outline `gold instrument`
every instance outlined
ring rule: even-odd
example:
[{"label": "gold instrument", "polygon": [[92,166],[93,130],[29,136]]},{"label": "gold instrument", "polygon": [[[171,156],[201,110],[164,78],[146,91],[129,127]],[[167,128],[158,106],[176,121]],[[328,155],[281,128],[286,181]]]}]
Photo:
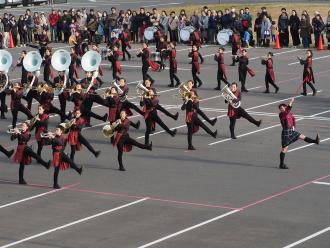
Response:
[{"label": "gold instrument", "polygon": [[239,108],[241,104],[241,102],[239,101],[234,103],[233,100],[236,100],[237,98],[235,95],[230,89],[228,85],[226,85],[221,91],[221,95],[230,105],[231,103],[231,106],[235,108]]},{"label": "gold instrument", "polygon": [[20,133],[24,130],[21,128],[10,128],[12,129],[8,129],[7,132],[7,133],[11,134]]},{"label": "gold instrument", "polygon": [[75,124],[76,120],[76,118],[74,118],[69,121],[62,123],[58,124],[64,128],[64,133],[67,133],[71,127]]},{"label": "gold instrument", "polygon": [[182,99],[185,100],[188,93],[189,95],[190,91],[188,87],[188,82],[190,81],[183,83],[180,84],[178,88],[178,92]]},{"label": "gold instrument", "polygon": [[116,127],[121,124],[121,120],[119,119],[117,120],[111,124],[108,124],[103,127],[102,132],[105,138],[111,138],[114,134]]}]

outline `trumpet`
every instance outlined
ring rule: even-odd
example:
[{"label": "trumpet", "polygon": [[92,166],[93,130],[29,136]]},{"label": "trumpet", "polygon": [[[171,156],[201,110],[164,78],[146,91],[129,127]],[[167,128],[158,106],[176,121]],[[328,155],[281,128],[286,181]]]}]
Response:
[{"label": "trumpet", "polygon": [[141,48],[137,51],[136,55],[141,55],[139,54],[143,53],[143,50]]},{"label": "trumpet", "polygon": [[119,119],[117,120],[111,124],[109,124],[105,125],[102,129],[102,132],[105,138],[111,138],[114,134],[116,127],[121,124],[121,119]]},{"label": "trumpet", "polygon": [[64,128],[64,133],[67,133],[71,127],[75,124],[76,120],[76,118],[74,118],[69,121],[62,123],[58,124]]},{"label": "trumpet", "polygon": [[221,91],[221,95],[232,107],[236,108],[236,109],[240,107],[241,103],[240,101],[236,102],[234,102],[232,101],[237,99],[237,97],[235,95],[230,89],[228,85],[226,85]]},{"label": "trumpet", "polygon": [[12,134],[17,134],[18,132],[18,134],[22,133],[23,129],[21,128],[11,128],[7,130],[7,133]]},{"label": "trumpet", "polygon": [[42,138],[51,138],[51,136],[55,136],[55,133],[51,132],[43,132],[45,133],[41,133],[40,136]]}]

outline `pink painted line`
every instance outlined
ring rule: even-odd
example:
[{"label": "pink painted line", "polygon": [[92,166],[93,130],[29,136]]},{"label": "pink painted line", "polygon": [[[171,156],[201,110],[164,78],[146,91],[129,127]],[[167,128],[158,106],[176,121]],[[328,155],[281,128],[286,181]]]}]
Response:
[{"label": "pink painted line", "polygon": [[318,181],[325,179],[329,177],[330,177],[330,173],[329,175],[324,176],[307,182],[303,184],[293,187],[277,193],[269,196],[265,198],[249,204],[242,207],[240,208],[243,210],[244,210],[251,207],[255,206],[272,199],[283,195],[296,190],[302,188],[315,182]]},{"label": "pink painted line", "polygon": [[238,210],[238,208],[228,207],[230,206],[218,205],[208,204],[189,202],[185,201],[171,200],[153,197],[145,196],[138,196],[125,194],[121,193],[107,192],[103,192],[85,189],[73,188],[69,188],[68,190],[79,192],[91,193],[101,195],[107,195],[123,197],[130,198],[138,199],[142,199],[147,197],[149,201],[150,200],[164,202],[179,204],[186,205],[198,206],[203,207],[212,208],[225,209],[234,210]]}]

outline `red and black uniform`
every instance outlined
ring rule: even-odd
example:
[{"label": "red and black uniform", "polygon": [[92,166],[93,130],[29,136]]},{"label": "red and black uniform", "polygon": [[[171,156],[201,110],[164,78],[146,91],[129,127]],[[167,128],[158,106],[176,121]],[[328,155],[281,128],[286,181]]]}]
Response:
[{"label": "red and black uniform", "polygon": [[266,59],[268,60],[262,60],[262,64],[266,66],[266,70],[265,81],[266,89],[265,93],[269,93],[269,84],[271,84],[275,89],[277,94],[279,88],[275,83],[275,73],[273,67],[273,59],[271,58]]},{"label": "red and black uniform", "polygon": [[12,134],[11,139],[12,140],[18,139],[18,145],[14,156],[13,159],[14,162],[20,165],[19,170],[19,183],[22,184],[26,184],[25,180],[24,179],[24,171],[25,165],[28,165],[32,163],[32,158],[36,159],[37,162],[42,165],[46,168],[49,169],[50,163],[45,161],[28,146],[28,143],[31,137],[31,133],[29,131],[25,131],[17,134]]},{"label": "red and black uniform", "polygon": [[117,74],[118,72],[121,76],[122,72],[122,69],[121,64],[119,60],[119,57],[120,55],[118,51],[114,51],[108,56],[108,60],[111,62],[112,66],[112,75],[114,80],[119,80],[120,78]]},{"label": "red and black uniform", "polygon": [[[140,115],[144,116],[144,112],[137,106],[128,100],[127,97],[125,101],[120,101],[118,104],[119,114],[124,109],[128,116],[132,116],[133,114],[131,110],[132,109],[139,113]],[[123,87],[121,85],[120,88],[123,92],[124,93],[120,96],[118,97],[123,98],[128,95],[129,89],[129,88],[126,83]]]},{"label": "red and black uniform", "polygon": [[[242,117],[252,123],[259,127],[261,124],[261,120],[259,121],[256,120],[251,116],[241,107],[235,108],[229,103],[228,104],[228,109],[227,116],[229,117],[230,121],[230,127],[231,138],[236,139],[235,132],[235,128],[236,120]],[[236,92],[233,92],[236,97],[237,98],[233,100],[233,104],[234,103],[241,101],[241,94],[239,90],[237,88]]]},{"label": "red and black uniform", "polygon": [[160,69],[165,69],[165,61],[166,55],[167,45],[166,41],[159,41],[157,45],[156,46],[156,52],[159,52],[160,58],[161,59],[160,64]]},{"label": "red and black uniform", "polygon": [[42,58],[43,58],[48,45],[50,43],[49,40],[48,36],[44,34],[42,34],[38,36],[38,40],[40,48],[39,49],[40,54]]},{"label": "red and black uniform", "polygon": [[188,137],[188,149],[193,150],[194,150],[194,148],[192,144],[192,135],[198,131],[200,127],[213,137],[216,137],[218,131],[212,132],[198,117],[199,102],[196,100],[187,100],[189,101],[185,101],[181,108],[182,110],[186,110],[186,123],[188,130],[187,139]]},{"label": "red and black uniform", "polygon": [[126,53],[127,55],[129,60],[131,59],[131,55],[128,51],[127,48],[131,49],[130,40],[131,40],[130,33],[128,30],[123,30],[121,34],[120,35],[121,42],[122,46],[122,50],[123,60],[124,61],[126,60],[125,55]]},{"label": "red and black uniform", "polygon": [[190,42],[192,47],[193,45],[194,47],[194,45],[198,47],[199,48],[203,47],[202,46],[201,34],[199,30],[197,29],[195,29],[193,33],[192,33],[190,38],[191,42]]},{"label": "red and black uniform", "polygon": [[45,55],[44,66],[44,80],[47,84],[51,86],[52,85],[52,81],[51,83],[50,78],[51,77],[53,81],[54,79],[54,77],[51,64],[51,55]]},{"label": "red and black uniform", "polygon": [[122,47],[122,43],[120,39],[116,37],[115,37],[110,41],[109,46],[109,47],[112,51],[115,46],[117,47],[119,51],[123,48],[120,47]]},{"label": "red and black uniform", "polygon": [[81,133],[82,129],[85,125],[87,121],[82,117],[80,117],[75,119],[75,124],[72,125],[69,132],[68,137],[68,143],[69,143],[71,147],[71,151],[70,158],[73,162],[74,160],[75,152],[81,150],[83,144],[91,153],[93,153],[96,158],[98,156],[100,152],[95,150],[87,140]]},{"label": "red and black uniform", "polygon": [[27,107],[31,112],[32,103],[33,99],[37,100],[39,103],[40,99],[40,95],[37,89],[38,83],[38,78],[34,76],[30,75],[27,79],[27,83],[29,86],[32,82],[33,81],[32,87],[25,96],[24,94],[23,96],[23,100],[24,98],[27,102]]},{"label": "red and black uniform", "polygon": [[240,56],[236,58],[235,61],[239,63],[238,69],[239,79],[240,83],[241,81],[241,88],[242,92],[248,92],[248,91],[245,86],[247,73],[249,73],[249,75],[253,77],[254,76],[254,72],[248,67],[249,62],[249,58],[246,56]]},{"label": "red and black uniform", "polygon": [[25,58],[21,57],[17,63],[16,66],[21,67],[22,67],[21,76],[21,85],[23,85],[27,83],[28,72],[25,68],[23,64],[23,59]]},{"label": "red and black uniform", "polygon": [[69,76],[70,86],[71,86],[78,83],[77,78],[79,81],[79,75],[78,71],[77,66],[78,57],[76,53],[70,53],[71,58],[71,62],[69,68]]},{"label": "red and black uniform", "polygon": [[11,101],[10,106],[12,114],[12,128],[15,128],[17,120],[18,112],[21,112],[25,114],[28,118],[29,119],[33,118],[33,116],[30,111],[30,110],[25,107],[21,102],[21,100],[23,96],[23,91],[22,89],[18,89],[16,92],[13,88],[10,93],[11,95]]},{"label": "red and black uniform", "polygon": [[[3,89],[3,90],[0,94],[0,100],[1,108],[0,106],[1,118],[4,119],[5,119],[5,113],[8,112],[8,108],[6,104],[6,96],[8,93],[8,89]],[[0,74],[0,84],[2,84],[4,86],[6,82],[6,78],[5,74],[1,73]]]},{"label": "red and black uniform", "polygon": [[170,83],[169,87],[174,87],[174,78],[176,81],[176,87],[180,85],[180,80],[177,76],[176,74],[177,72],[177,68],[176,53],[176,49],[174,48],[172,49],[170,49],[166,50],[166,55],[169,59],[169,69],[170,79]]},{"label": "red and black uniform", "polygon": [[38,146],[37,153],[40,157],[42,149],[45,144],[45,139],[41,138],[41,134],[47,132],[48,127],[48,123],[49,115],[45,113],[41,115],[39,113],[38,116],[40,120],[36,120],[35,125],[34,123],[35,131],[35,141],[36,139]]},{"label": "red and black uniform", "polygon": [[163,35],[161,28],[160,30],[160,27],[157,26],[157,29],[155,33],[154,34],[154,39],[156,44],[156,48],[159,46],[160,42],[160,38],[164,36]]},{"label": "red and black uniform", "polygon": [[307,95],[307,87],[306,85],[307,83],[312,90],[313,92],[313,95],[316,95],[316,90],[313,84],[315,84],[315,80],[312,67],[312,56],[308,56],[306,60],[300,60],[300,64],[303,65],[304,65],[303,78],[303,91],[302,95]]},{"label": "red and black uniform", "polygon": [[240,48],[240,38],[239,34],[235,33],[233,33],[232,38],[232,64],[230,65],[234,66],[236,61],[235,60],[235,56],[237,56],[237,53]]},{"label": "red and black uniform", "polygon": [[214,58],[214,60],[218,63],[217,78],[217,82],[218,84],[215,90],[221,90],[221,81],[223,81],[228,85],[229,85],[229,81],[228,83],[226,73],[224,59],[224,55],[223,53],[219,53],[219,55],[215,55]]},{"label": "red and black uniform", "polygon": [[76,171],[80,174],[82,173],[82,168],[78,168],[77,166],[64,152],[67,141],[64,135],[60,135],[62,136],[54,136],[56,137],[50,140],[51,142],[53,154],[53,166],[55,167],[54,174],[54,188],[60,188],[58,184],[58,179],[59,171],[62,170],[66,170],[70,168],[74,169]]},{"label": "red and black uniform", "polygon": [[[62,93],[58,95],[58,97],[60,104],[61,118],[61,122],[64,122],[67,116],[66,115],[66,103],[70,95],[68,91],[66,91],[67,87],[66,86],[64,90]],[[62,76],[58,75],[54,80],[53,86],[54,88],[57,84],[58,85],[64,84],[65,77],[64,75]]]},{"label": "red and black uniform", "polygon": [[128,133],[130,125],[132,125],[130,121],[126,118],[122,123],[117,126],[115,130],[117,131],[117,133],[113,143],[113,146],[117,146],[118,152],[118,156],[119,170],[120,170],[124,171],[125,169],[123,165],[122,158],[123,152],[129,152],[131,151],[133,146],[135,146],[142,149],[146,149],[150,150],[152,149],[152,145],[146,145],[142,144],[131,138],[130,138]]},{"label": "red and black uniform", "polygon": [[149,144],[149,136],[151,132],[153,124],[153,123],[157,123],[158,124],[168,133],[173,137],[175,136],[177,131],[176,129],[172,131],[168,128],[160,118],[157,113],[157,106],[159,105],[159,101],[158,99],[154,97],[153,99],[148,98],[144,98],[143,101],[140,101],[140,107],[141,105],[144,109],[144,117],[146,124],[145,140],[145,144]]},{"label": "red and black uniform", "polygon": [[108,114],[108,120],[110,124],[111,124],[118,119],[119,115],[119,111],[118,107],[120,100],[118,96],[109,96],[105,99],[108,109],[109,109]]},{"label": "red and black uniform", "polygon": [[199,57],[201,61],[201,64],[203,64],[204,60],[201,54],[197,51],[193,51],[189,53],[188,57],[191,57],[192,59],[192,75],[194,83],[194,87],[196,88],[198,82],[198,87],[199,87],[203,84],[201,80],[197,75],[198,74],[200,74],[200,70]]},{"label": "red and black uniform", "polygon": [[137,57],[141,57],[142,61],[142,71],[143,81],[147,80],[148,78],[152,83],[152,84],[154,83],[154,79],[148,74],[149,67],[151,67],[153,71],[158,71],[160,67],[159,68],[159,64],[156,63],[150,59],[150,51],[148,48],[144,48],[142,51],[142,53],[137,54]]},{"label": "red and black uniform", "polygon": [[42,105],[44,109],[47,114],[59,114],[57,115],[62,116],[62,114],[61,110],[56,107],[52,104],[52,102],[54,98],[54,93],[50,93],[50,92],[43,91],[40,96],[40,104]]}]

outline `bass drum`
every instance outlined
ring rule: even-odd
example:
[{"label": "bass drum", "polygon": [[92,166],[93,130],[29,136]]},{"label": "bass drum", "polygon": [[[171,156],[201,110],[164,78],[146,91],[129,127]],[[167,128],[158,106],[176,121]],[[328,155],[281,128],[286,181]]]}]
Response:
[{"label": "bass drum", "polygon": [[189,41],[190,37],[190,34],[194,32],[195,28],[192,26],[188,26],[183,28],[180,30],[180,39],[183,41]]},{"label": "bass drum", "polygon": [[228,44],[230,39],[230,36],[232,36],[232,31],[228,29],[224,29],[224,30],[219,31],[217,35],[217,40],[218,44],[224,46]]},{"label": "bass drum", "polygon": [[150,41],[154,39],[154,34],[157,30],[157,28],[155,27],[149,27],[147,28],[146,28],[144,32],[144,36],[146,40]]}]

